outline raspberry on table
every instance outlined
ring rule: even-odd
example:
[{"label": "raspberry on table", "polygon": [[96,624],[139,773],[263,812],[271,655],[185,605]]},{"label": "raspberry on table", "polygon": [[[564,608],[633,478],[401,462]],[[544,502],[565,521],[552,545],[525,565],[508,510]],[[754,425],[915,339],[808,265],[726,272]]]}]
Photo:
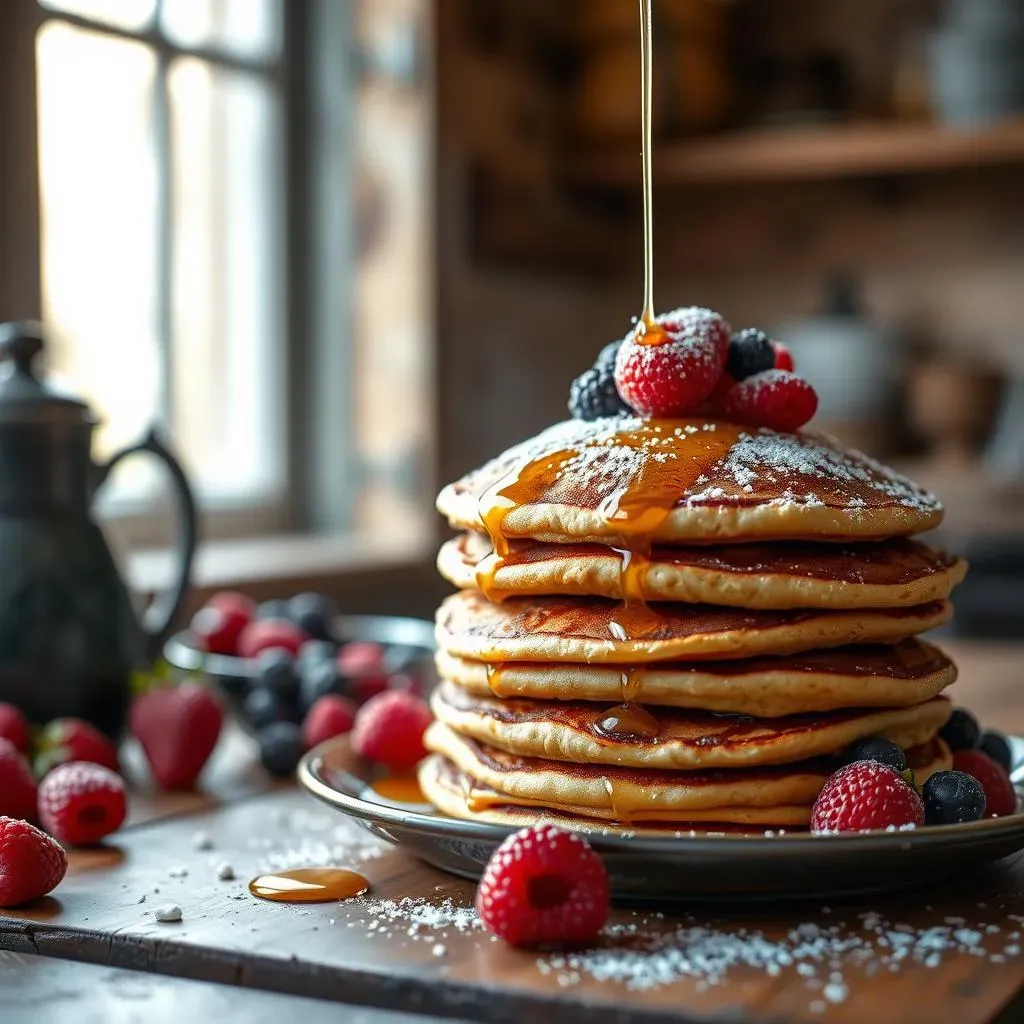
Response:
[{"label": "raspberry on table", "polygon": [[74,761],[86,761],[98,764],[115,771],[119,770],[119,753],[117,745],[90,723],[78,718],[67,717],[50,721],[39,735],[34,765],[37,775],[41,777],[58,765]]},{"label": "raspberry on table", "polygon": [[812,809],[811,832],[849,832],[923,825],[925,821],[924,807],[921,798],[899,773],[881,762],[864,760],[852,763],[840,769],[827,780]]},{"label": "raspberry on table", "polygon": [[702,402],[711,395],[724,369],[728,351],[730,330],[725,320],[717,313],[698,307],[685,307],[657,317],[657,322],[663,329],[666,340],[658,344],[645,344],[632,333],[621,343],[616,360],[615,379],[619,393],[629,406],[642,415],[652,417],[673,417],[696,411]]},{"label": "raspberry on table", "polygon": [[771,341],[765,332],[756,328],[746,328],[732,335],[729,343],[726,370],[734,379],[738,381],[767,370],[777,368],[776,352]]},{"label": "raspberry on table", "polygon": [[35,820],[37,807],[37,788],[35,778],[26,759],[8,739],[0,738],[0,814],[10,818]]},{"label": "raspberry on table", "polygon": [[947,770],[933,773],[925,782],[922,791],[926,823],[930,825],[963,823],[978,820],[986,813],[986,798],[981,783],[970,774],[957,770]]},{"label": "raspberry on table", "polygon": [[772,369],[754,375],[739,382],[725,397],[724,410],[729,417],[739,423],[768,428],[781,432],[792,432],[805,425],[817,411],[818,397],[811,385],[804,379],[788,371]]},{"label": "raspberry on table", "polygon": [[983,751],[975,749],[954,750],[953,759],[954,768],[976,779],[984,791],[986,816],[1002,816],[1014,813],[1017,808],[1017,796],[1009,776],[1005,770]]},{"label": "raspberry on table", "polygon": [[372,697],[358,711],[352,732],[352,748],[358,755],[385,765],[395,771],[408,771],[427,754],[422,738],[432,719],[429,708],[422,700],[409,692],[393,690]]},{"label": "raspberry on table", "polygon": [[120,776],[112,770],[93,763],[81,761],[67,763],[54,768],[41,783],[39,789],[39,816],[42,826],[57,839],[66,845],[79,846],[91,845],[120,828],[126,818],[127,806],[125,785]]},{"label": "raspberry on table", "polygon": [[25,821],[9,817],[0,817],[0,907],[13,907],[38,899],[53,890],[64,877],[67,867],[67,858],[64,850],[54,839]]},{"label": "raspberry on table", "polygon": [[508,837],[494,852],[479,883],[476,896],[477,912],[485,926],[496,935],[517,946],[545,943],[580,943],[593,939],[606,923],[610,908],[610,886],[603,862],[582,837],[549,824],[541,824],[520,831]]}]

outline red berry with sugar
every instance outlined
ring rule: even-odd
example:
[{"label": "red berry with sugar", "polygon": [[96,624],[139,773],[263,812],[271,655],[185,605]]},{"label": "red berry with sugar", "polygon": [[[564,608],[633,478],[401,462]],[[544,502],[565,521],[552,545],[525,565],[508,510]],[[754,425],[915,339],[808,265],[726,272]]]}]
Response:
[{"label": "red berry with sugar", "polygon": [[985,795],[986,816],[1002,816],[1014,813],[1017,808],[1017,796],[1007,772],[988,755],[979,749],[963,749],[954,751],[953,756],[954,768],[974,777],[981,785]]},{"label": "red berry with sugar", "polygon": [[7,739],[23,754],[28,753],[31,745],[31,731],[28,721],[18,707],[9,703],[0,703],[0,738]]},{"label": "red berry with sugar", "polygon": [[49,773],[39,786],[39,820],[44,829],[64,844],[75,846],[93,845],[119,829],[125,820],[127,809],[125,785],[119,774],[99,765],[87,762],[71,762],[59,766]]},{"label": "red berry with sugar", "polygon": [[696,410],[713,391],[725,366],[729,345],[730,327],[721,316],[709,310],[686,306],[656,318],[663,340],[656,344],[646,343],[634,333],[623,341],[618,351],[615,368],[615,382],[621,397],[637,412],[646,417],[677,417]]},{"label": "red berry with sugar", "polygon": [[9,740],[0,738],[0,815],[12,818],[35,820],[37,811],[37,787],[34,775],[26,759]]},{"label": "red berry with sugar", "polygon": [[793,372],[795,369],[794,361],[791,352],[783,343],[772,340],[771,345],[775,354],[775,361],[774,368]]},{"label": "red berry with sugar", "polygon": [[264,619],[249,623],[242,631],[238,641],[238,654],[245,658],[254,658],[264,650],[276,647],[287,649],[294,657],[309,638],[304,632],[288,620],[280,619]]},{"label": "red berry with sugar", "polygon": [[411,769],[427,754],[422,738],[432,719],[431,711],[421,699],[410,693],[396,690],[378,694],[361,707],[357,713],[352,733],[352,747],[357,754],[399,772]]},{"label": "red berry with sugar", "polygon": [[483,923],[492,932],[517,947],[548,943],[584,943],[596,937],[608,919],[610,908],[610,890],[607,872],[600,858],[582,837],[549,824],[540,824],[520,831],[505,839],[495,851],[487,865],[477,889],[476,910]]},{"label": "red berry with sugar", "polygon": [[812,809],[811,832],[852,832],[923,825],[925,820],[924,806],[919,795],[898,772],[881,762],[864,760],[852,763],[840,769],[827,780]]},{"label": "red berry with sugar", "polygon": [[53,890],[62,881],[67,869],[67,856],[60,844],[44,832],[25,821],[10,817],[0,817],[0,907],[6,908],[21,905],[40,898]]},{"label": "red berry with sugar", "polygon": [[308,749],[337,736],[347,734],[352,730],[357,712],[357,707],[351,700],[338,694],[329,693],[318,698],[312,705],[306,715],[302,725],[302,733],[304,745]]},{"label": "red berry with sugar", "polygon": [[788,371],[773,369],[745,378],[729,391],[724,400],[724,412],[731,420],[746,425],[767,428],[781,432],[794,432],[811,420],[817,410],[818,395],[806,380]]}]

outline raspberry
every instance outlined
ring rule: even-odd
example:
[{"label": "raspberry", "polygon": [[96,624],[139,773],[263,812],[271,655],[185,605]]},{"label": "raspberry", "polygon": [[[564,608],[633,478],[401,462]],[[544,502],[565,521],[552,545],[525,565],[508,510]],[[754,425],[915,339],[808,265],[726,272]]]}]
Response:
[{"label": "raspberry", "polygon": [[775,354],[774,368],[781,370],[794,371],[794,361],[790,350],[782,343],[772,340],[771,344]]},{"label": "raspberry", "polygon": [[748,328],[735,333],[730,339],[726,367],[729,374],[738,381],[763,371],[776,368],[776,354],[771,342],[764,330]]},{"label": "raspberry", "polygon": [[35,779],[27,761],[9,740],[0,738],[0,814],[10,818],[36,820],[36,811],[37,789]]},{"label": "raspberry", "polygon": [[12,907],[40,898],[54,889],[64,877],[67,867],[67,857],[60,845],[48,835],[24,821],[9,817],[0,817],[0,907]]},{"label": "raspberry", "polygon": [[585,420],[593,420],[603,417],[629,413],[629,408],[619,395],[614,376],[616,358],[622,341],[608,343],[601,351],[594,365],[574,380],[570,386],[569,411],[574,418]]},{"label": "raspberry", "polygon": [[337,656],[337,669],[346,682],[346,691],[358,705],[388,689],[388,677],[384,667],[384,651],[380,645],[366,641],[354,641],[342,647]]},{"label": "raspberry", "polygon": [[679,416],[696,409],[712,392],[724,368],[729,345],[729,326],[717,313],[697,307],[680,308],[656,319],[667,335],[661,344],[644,344],[631,335],[622,342],[616,361],[615,379],[620,395],[638,413],[651,417]]},{"label": "raspberry", "polygon": [[337,694],[327,694],[318,698],[312,705],[303,722],[302,728],[303,740],[307,749],[327,740],[352,731],[357,711],[355,704],[345,697]]},{"label": "raspberry", "polygon": [[104,767],[88,762],[71,762],[59,766],[49,773],[39,787],[39,815],[42,826],[63,844],[79,846],[96,844],[104,837],[116,831],[124,822],[127,810],[124,782],[118,774]]},{"label": "raspberry", "polygon": [[726,396],[724,407],[726,415],[737,422],[748,425],[765,427],[782,432],[795,431],[808,422],[817,410],[818,400],[816,393],[806,380],[787,371],[773,369],[757,374],[739,382]]},{"label": "raspberry", "polygon": [[114,742],[88,722],[74,718],[61,718],[48,723],[40,735],[35,765],[37,775],[42,777],[58,765],[74,761],[86,761],[101,765],[114,771],[119,769],[118,749]]},{"label": "raspberry", "polygon": [[238,643],[242,632],[255,616],[255,603],[244,595],[233,592],[219,592],[193,617],[190,628],[199,646],[205,651],[216,654],[233,655],[237,653]]},{"label": "raspberry", "polygon": [[423,736],[432,719],[429,709],[424,702],[412,694],[400,691],[388,691],[371,698],[357,713],[352,733],[352,748],[361,756],[383,764],[395,771],[407,771],[426,755]]},{"label": "raspberry", "polygon": [[1014,813],[1017,809],[1017,796],[1008,774],[991,757],[979,750],[965,750],[954,751],[953,758],[954,768],[975,778],[981,785],[985,796],[986,808],[984,813],[988,816],[1002,816]]},{"label": "raspberry", "polygon": [[924,808],[920,797],[901,775],[891,768],[876,761],[859,761],[842,768],[828,779],[812,808],[811,831],[816,832],[850,832],[925,824]]},{"label": "raspberry", "polygon": [[289,621],[282,619],[264,619],[251,622],[242,631],[238,641],[238,654],[245,658],[255,658],[261,651],[275,647],[283,648],[296,656],[300,648],[309,638],[299,628]]},{"label": "raspberry", "polygon": [[8,740],[23,754],[28,753],[31,743],[31,734],[28,722],[22,712],[15,705],[7,703],[0,703],[0,737]]},{"label": "raspberry", "polygon": [[521,830],[504,840],[491,857],[477,889],[476,906],[478,915],[490,931],[516,946],[544,943],[581,943],[594,938],[607,921],[610,908],[609,880],[601,859],[581,837],[548,824],[542,824]]}]

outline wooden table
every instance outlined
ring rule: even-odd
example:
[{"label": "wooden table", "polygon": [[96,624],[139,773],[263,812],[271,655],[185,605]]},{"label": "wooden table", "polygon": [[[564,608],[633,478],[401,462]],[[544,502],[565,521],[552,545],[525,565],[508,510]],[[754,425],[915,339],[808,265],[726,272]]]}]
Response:
[{"label": "wooden table", "polygon": [[[483,934],[472,914],[473,885],[444,875],[369,837],[362,829],[289,786],[269,790],[252,767],[249,746],[236,735],[220,751],[206,792],[172,799],[143,795],[135,800],[134,824],[103,849],[73,853],[68,877],[52,898],[0,918],[0,1006],[4,1023],[37,986],[58,1011],[62,992],[74,1003],[77,1021],[161,1020],[166,1004],[202,1020],[320,1019],[342,1011],[327,1001],[348,1003],[343,1019],[352,1019],[352,1006],[486,1022],[520,1021],[535,1016],[578,1024],[718,1019],[882,1022],[914,1019],[961,1024],[1024,1018],[1024,858],[1012,858],[973,878],[960,878],[924,892],[854,905],[785,907],[725,913],[693,908],[693,917],[660,916],[653,910],[618,909],[605,946],[577,963],[558,954],[515,951]],[[245,881],[267,868],[325,862],[357,867],[374,885],[370,896],[342,903],[300,906],[272,905],[249,897]],[[962,646],[960,696],[991,722],[1024,733],[1024,702],[1016,699],[1019,651]],[[184,911],[181,924],[159,924],[151,911],[162,902],[175,902]],[[937,930],[960,935],[953,951],[931,954]],[[218,880],[219,863],[230,862],[238,880]],[[134,991],[148,1008],[138,1014],[124,1005]],[[717,962],[736,957],[754,961],[709,971]],[[806,952],[828,944],[833,951],[819,961]],[[373,1015],[366,1022],[394,1024],[394,1017]],[[915,951],[901,960],[898,948],[909,945]]]}]

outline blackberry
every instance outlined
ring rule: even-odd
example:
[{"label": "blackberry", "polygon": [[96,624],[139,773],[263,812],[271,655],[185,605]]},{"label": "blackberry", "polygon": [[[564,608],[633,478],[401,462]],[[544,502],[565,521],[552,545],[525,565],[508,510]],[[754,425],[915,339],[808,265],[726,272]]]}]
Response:
[{"label": "blackberry", "polygon": [[616,361],[619,350],[622,344],[622,340],[617,340],[609,343],[603,347],[594,363],[594,368],[605,372],[609,375],[613,375]]},{"label": "blackberry", "polygon": [[859,761],[874,761],[885,765],[898,772],[903,772],[908,768],[904,751],[895,743],[883,737],[877,736],[860,740],[849,747],[841,754],[840,759],[842,766]]},{"label": "blackberry", "polygon": [[978,820],[985,814],[986,800],[983,788],[976,779],[964,772],[956,770],[934,772],[925,782],[922,791],[927,825],[954,824]]},{"label": "blackberry", "polygon": [[258,738],[261,765],[271,774],[278,777],[290,776],[295,770],[305,750],[300,726],[289,722],[275,722],[262,729],[258,734]]},{"label": "blackberry", "polygon": [[726,370],[735,380],[742,380],[755,374],[775,368],[776,354],[770,340],[764,331],[754,328],[747,328],[732,335],[729,343]]},{"label": "blackberry", "polygon": [[987,731],[982,734],[980,745],[980,749],[999,765],[1008,773],[1012,770],[1012,757],[1010,747],[1005,737],[997,732]]},{"label": "blackberry", "polygon": [[583,420],[594,420],[602,417],[627,414],[632,411],[619,395],[614,378],[615,362],[621,341],[614,341],[603,347],[593,366],[578,377],[571,383],[568,407],[572,417]]},{"label": "blackberry", "polygon": [[939,735],[953,751],[964,749],[974,749],[978,747],[981,739],[981,731],[977,721],[971,714],[962,709],[954,709],[947,723],[939,730]]}]

